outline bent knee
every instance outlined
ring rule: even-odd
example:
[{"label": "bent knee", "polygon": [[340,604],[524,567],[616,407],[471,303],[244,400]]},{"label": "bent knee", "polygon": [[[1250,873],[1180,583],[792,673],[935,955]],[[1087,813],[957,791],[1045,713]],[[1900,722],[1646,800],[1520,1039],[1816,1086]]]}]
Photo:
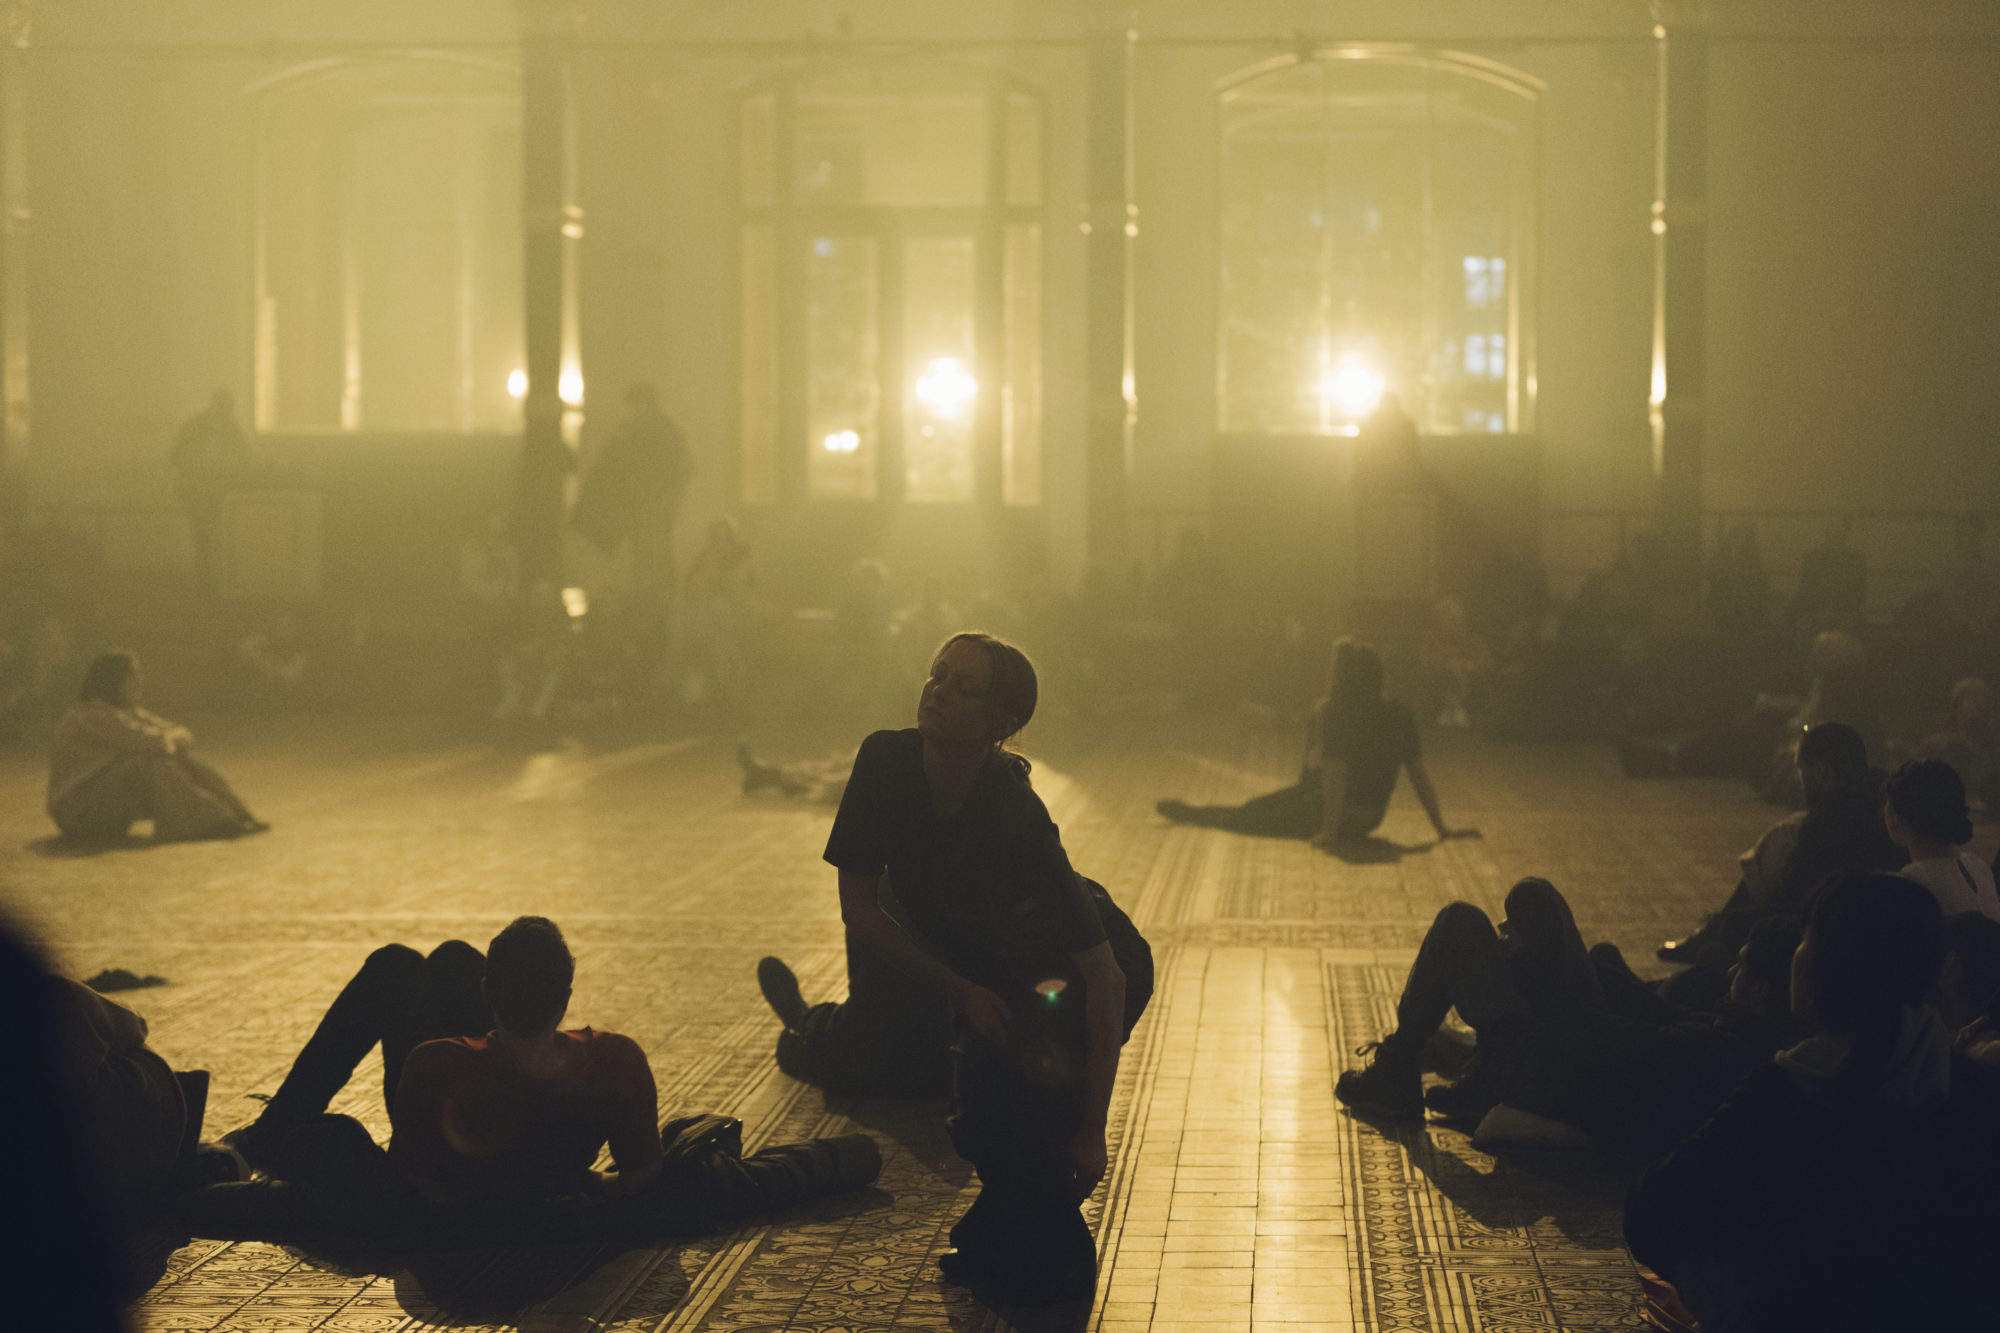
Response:
[{"label": "bent knee", "polygon": [[416,975],[421,971],[425,957],[415,949],[399,943],[392,943],[380,947],[370,953],[361,970],[366,973],[401,975]]},{"label": "bent knee", "polygon": [[1494,929],[1491,919],[1483,909],[1469,902],[1455,901],[1440,909],[1433,923],[1433,930],[1482,930],[1490,935]]}]

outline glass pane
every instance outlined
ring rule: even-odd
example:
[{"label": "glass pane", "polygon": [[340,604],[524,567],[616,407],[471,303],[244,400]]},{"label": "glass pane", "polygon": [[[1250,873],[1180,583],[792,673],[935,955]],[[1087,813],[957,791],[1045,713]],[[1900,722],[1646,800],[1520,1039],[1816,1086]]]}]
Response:
[{"label": "glass pane", "polygon": [[1017,225],[1006,228],[1003,262],[1003,397],[1001,414],[1003,503],[1014,505],[1032,505],[1041,503],[1042,392],[1041,365],[1042,292],[1041,287],[1041,228],[1033,225]]},{"label": "glass pane", "polygon": [[915,237],[903,242],[903,331],[906,378],[904,442],[907,499],[917,502],[970,501],[973,491],[973,452],[978,386],[973,338],[974,244],[970,237]]},{"label": "glass pane", "polygon": [[745,504],[768,504],[777,501],[778,361],[776,241],[773,227],[754,224],[743,229],[741,257],[740,426],[740,496]]},{"label": "glass pane", "polygon": [[804,204],[886,207],[921,206],[979,206],[987,200],[987,100],[982,94],[901,92],[888,89],[816,86],[799,91],[796,114],[794,184],[796,202]]},{"label": "glass pane", "polygon": [[333,77],[272,92],[259,103],[255,161],[256,241],[255,418],[261,427],[463,431],[508,431],[519,423],[509,384],[522,364],[519,102],[514,87],[485,72],[401,63],[352,69]]},{"label": "glass pane", "polygon": [[1383,391],[1396,392],[1426,432],[1487,432],[1511,429],[1512,392],[1521,375],[1518,234],[1528,99],[1414,59],[1334,61],[1280,71],[1223,97],[1222,265],[1219,418],[1223,430],[1277,433],[1351,433]]},{"label": "glass pane", "polygon": [[747,206],[768,206],[775,203],[775,103],[771,93],[746,99],[741,106],[739,172],[740,201]]},{"label": "glass pane", "polygon": [[1035,99],[1021,95],[1009,95],[1006,100],[1006,203],[1011,206],[1032,206],[1041,204],[1042,174],[1042,138],[1040,105]]},{"label": "glass pane", "polygon": [[879,438],[879,336],[877,243],[871,238],[821,236],[810,240],[806,260],[808,488],[812,499],[874,499]]}]

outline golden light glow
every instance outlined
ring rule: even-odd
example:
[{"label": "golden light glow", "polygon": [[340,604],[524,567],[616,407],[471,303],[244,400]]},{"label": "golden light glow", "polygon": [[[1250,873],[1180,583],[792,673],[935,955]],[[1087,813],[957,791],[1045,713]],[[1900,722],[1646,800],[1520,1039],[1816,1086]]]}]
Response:
[{"label": "golden light glow", "polygon": [[516,368],[509,373],[507,380],[507,390],[510,398],[518,401],[524,398],[527,392],[528,384],[527,374],[524,369]]},{"label": "golden light glow", "polygon": [[852,454],[858,451],[861,439],[855,430],[843,430],[826,435],[821,444],[826,452],[836,454]]},{"label": "golden light glow", "polygon": [[948,420],[958,418],[976,395],[978,390],[977,382],[957,358],[945,357],[932,360],[914,386],[916,398],[938,418]]},{"label": "golden light glow", "polygon": [[1323,406],[1333,409],[1341,416],[1355,420],[1367,417],[1375,411],[1385,390],[1386,384],[1383,374],[1356,353],[1343,354],[1333,369],[1321,377],[1318,388]]}]

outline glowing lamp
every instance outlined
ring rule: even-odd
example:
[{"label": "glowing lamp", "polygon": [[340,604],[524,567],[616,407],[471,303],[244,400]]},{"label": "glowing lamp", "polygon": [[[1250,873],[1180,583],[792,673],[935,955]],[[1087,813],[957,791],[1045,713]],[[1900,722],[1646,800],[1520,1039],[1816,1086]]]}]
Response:
[{"label": "glowing lamp", "polygon": [[573,366],[562,368],[559,378],[559,396],[564,404],[573,408],[581,406],[584,395],[584,382],[580,369]]},{"label": "glowing lamp", "polygon": [[1358,420],[1371,415],[1379,404],[1385,389],[1385,380],[1382,374],[1359,356],[1351,353],[1341,357],[1335,368],[1322,377],[1319,386],[1320,396],[1325,403],[1335,408],[1345,417]]},{"label": "glowing lamp", "polygon": [[511,399],[519,400],[525,397],[528,387],[528,379],[525,370],[517,368],[511,371],[507,378],[507,391]]},{"label": "glowing lamp", "polygon": [[852,430],[844,430],[827,434],[822,441],[823,448],[827,453],[840,454],[852,454],[858,451],[860,440],[858,433]]},{"label": "glowing lamp", "polygon": [[571,619],[579,619],[585,616],[588,610],[588,598],[585,588],[573,586],[562,588],[561,595],[566,613]]},{"label": "glowing lamp", "polygon": [[976,381],[957,358],[944,357],[932,360],[914,386],[917,399],[938,418],[947,420],[956,419],[976,395],[978,388]]}]

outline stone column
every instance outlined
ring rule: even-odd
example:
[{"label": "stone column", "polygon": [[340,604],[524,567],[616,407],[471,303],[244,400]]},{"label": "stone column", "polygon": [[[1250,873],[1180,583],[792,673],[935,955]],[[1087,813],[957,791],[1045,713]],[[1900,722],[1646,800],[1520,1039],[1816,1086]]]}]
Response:
[{"label": "stone column", "polygon": [[566,0],[520,0],[523,164],[523,275],[526,390],[519,480],[514,518],[524,580],[561,584],[563,573],[564,490],[570,459],[562,432],[564,406],[560,391],[565,284],[564,258],[567,34],[570,7]]},{"label": "stone column", "polygon": [[1656,129],[1656,193],[1651,227],[1655,237],[1655,307],[1651,415],[1662,533],[1681,576],[1699,580],[1702,560],[1705,413],[1708,39],[1708,7],[1704,0],[1655,0],[1655,36],[1658,59],[1658,99]]},{"label": "stone column", "polygon": [[1114,1],[1097,5],[1085,55],[1087,87],[1086,199],[1085,373],[1087,402],[1086,449],[1086,538],[1089,559],[1122,568],[1128,554],[1128,485],[1133,427],[1136,413],[1132,361],[1131,254],[1138,223],[1131,185],[1132,77],[1136,39],[1128,6]]}]

